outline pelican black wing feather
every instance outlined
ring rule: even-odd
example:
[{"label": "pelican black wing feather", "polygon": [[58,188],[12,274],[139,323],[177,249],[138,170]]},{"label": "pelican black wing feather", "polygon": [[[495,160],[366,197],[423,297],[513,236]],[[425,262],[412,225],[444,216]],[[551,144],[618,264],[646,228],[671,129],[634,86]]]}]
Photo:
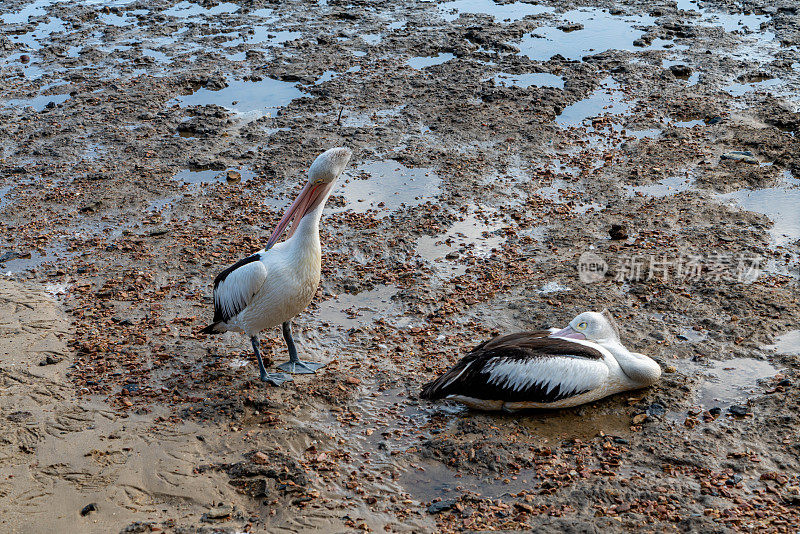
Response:
[{"label": "pelican black wing feather", "polygon": [[261,253],[256,253],[237,262],[224,270],[214,280],[214,323],[225,322],[235,316],[244,308],[266,279],[266,269],[261,261]]},{"label": "pelican black wing feather", "polygon": [[[502,400],[508,402],[530,402],[549,403],[580,394],[591,388],[577,377],[569,376],[570,359],[578,359],[600,361],[603,356],[601,352],[591,347],[559,338],[548,338],[550,332],[524,332],[494,338],[479,345],[441,377],[423,387],[421,398],[430,399],[439,399],[454,395],[486,400]],[[555,358],[560,365],[553,365],[556,360],[547,364],[547,358]]]}]

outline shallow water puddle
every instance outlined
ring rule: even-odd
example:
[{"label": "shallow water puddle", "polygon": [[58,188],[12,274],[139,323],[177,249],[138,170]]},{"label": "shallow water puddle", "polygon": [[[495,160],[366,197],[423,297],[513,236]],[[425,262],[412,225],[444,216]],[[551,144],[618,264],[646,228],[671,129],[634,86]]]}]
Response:
[{"label": "shallow water puddle", "polygon": [[778,78],[770,78],[764,80],[747,83],[733,83],[721,88],[733,96],[741,96],[749,92],[760,91],[767,91],[772,88],[780,88],[785,82]]},{"label": "shallow water puddle", "polygon": [[800,330],[793,330],[776,337],[776,342],[772,345],[764,347],[769,350],[774,350],[777,354],[788,355],[800,355]]},{"label": "shallow water puddle", "polygon": [[585,120],[602,115],[617,115],[627,113],[632,107],[632,103],[624,100],[624,93],[619,83],[609,76],[601,81],[600,86],[593,91],[589,96],[566,107],[556,118],[555,123],[562,127],[580,126]]},{"label": "shallow water puddle", "polygon": [[420,70],[429,67],[439,65],[451,60],[455,57],[452,53],[441,53],[434,56],[423,57],[422,56],[409,59],[406,64],[415,69]]},{"label": "shallow water puddle", "polygon": [[[249,169],[235,169],[231,168],[224,170],[201,170],[185,169],[175,174],[172,180],[181,181],[190,184],[200,184],[221,183],[231,181],[233,183],[245,183],[257,174]],[[233,178],[229,181],[229,174]]]},{"label": "shallow water puddle", "polygon": [[181,96],[169,103],[177,103],[182,107],[214,104],[242,114],[253,114],[261,116],[285,106],[295,99],[304,95],[294,82],[286,82],[269,78],[258,81],[227,80],[228,86],[219,90],[201,88],[188,95]]},{"label": "shallow water puddle", "polygon": [[162,12],[166,16],[182,18],[188,18],[200,16],[210,16],[219,15],[225,13],[232,13],[239,10],[239,6],[235,4],[227,2],[222,2],[207,8],[199,4],[186,1],[182,1]]},{"label": "shallow water puddle", "polygon": [[313,82],[314,85],[319,85],[326,82],[337,78],[345,74],[360,72],[361,66],[357,65],[347,69],[344,73],[340,73],[336,71],[332,70],[328,70],[323,73],[320,77]]},{"label": "shallow water puddle", "polygon": [[21,69],[25,77],[30,80],[35,80],[41,78],[45,71],[39,64],[39,63],[32,58],[23,63],[22,60],[23,53],[19,53],[8,57],[3,60],[3,66],[7,68],[16,68]]},{"label": "shallow water puddle", "polygon": [[498,221],[496,213],[477,212],[475,206],[471,206],[467,213],[459,214],[459,219],[452,224],[444,235],[430,236],[422,236],[417,240],[416,249],[417,253],[426,260],[436,265],[441,270],[446,270],[455,275],[463,274],[466,270],[466,266],[453,263],[447,260],[456,260],[464,253],[477,256],[485,256],[505,241],[506,237],[498,232],[504,226],[502,220]]},{"label": "shallow water puddle", "polygon": [[441,12],[441,17],[445,20],[449,22],[456,20],[462,14],[487,14],[493,16],[496,21],[517,21],[522,19],[527,16],[532,16],[552,12],[553,8],[548,6],[544,6],[520,2],[515,2],[502,4],[498,4],[491,0],[453,0],[455,1],[446,2],[438,6]]},{"label": "shallow water puddle", "polygon": [[[649,16],[616,16],[600,9],[591,8],[567,11],[561,17],[569,24],[580,24],[583,28],[571,30],[551,26],[538,28],[529,35],[523,38],[519,47],[521,53],[536,61],[546,61],[558,54],[569,60],[581,60],[584,56],[597,54],[611,49],[630,50],[634,48],[633,42],[646,33],[637,27],[651,26],[655,19]],[[660,43],[645,48],[652,49]],[[562,24],[562,28],[570,28]]]},{"label": "shallow water puddle", "polygon": [[717,200],[734,204],[744,210],[764,214],[772,220],[773,226],[769,231],[774,245],[784,246],[800,239],[800,179],[794,178],[788,171],[783,174],[783,183],[775,187],[755,190],[745,189],[725,194],[716,195]]},{"label": "shallow water puddle", "polygon": [[11,34],[7,36],[11,41],[24,44],[33,50],[39,50],[43,46],[39,43],[52,35],[52,34],[66,31],[66,23],[60,18],[50,16],[46,18],[46,22],[42,22],[38,23],[33,31],[19,34]]},{"label": "shallow water puddle", "polygon": [[547,73],[510,74],[501,72],[497,74],[492,78],[497,85],[507,86],[511,87],[528,88],[532,86],[539,87],[548,87],[564,89],[564,81],[562,77]]},{"label": "shallow water puddle", "polygon": [[353,211],[358,214],[374,210],[377,217],[382,217],[401,208],[422,204],[436,197],[440,191],[441,178],[429,168],[409,168],[394,160],[384,160],[364,163],[358,166],[352,176],[359,176],[346,179],[342,191],[347,204],[343,207],[334,209],[333,212]]},{"label": "shallow water puddle", "polygon": [[744,402],[750,397],[761,392],[758,381],[775,375],[777,371],[769,362],[747,358],[736,358],[731,360],[713,362],[710,369],[697,369],[707,375],[696,397],[696,403],[706,409],[717,407],[725,408],[735,404]]},{"label": "shallow water puddle", "polygon": [[665,178],[654,184],[650,184],[641,186],[625,186],[626,196],[635,196],[637,193],[645,196],[654,197],[663,197],[680,193],[689,190],[694,180],[691,175],[685,175],[683,176],[673,176]]},{"label": "shallow water puddle", "polygon": [[381,285],[371,290],[363,291],[356,294],[341,293],[335,298],[324,301],[319,304],[315,313],[323,323],[331,324],[346,329],[360,326],[366,323],[370,323],[380,317],[385,317],[398,309],[399,305],[391,299],[398,293],[398,287],[393,285]]},{"label": "shallow water puddle", "polygon": [[52,5],[57,0],[37,0],[24,6],[19,12],[0,14],[0,20],[7,24],[23,24],[28,22],[29,17],[34,16],[43,16],[47,14],[45,7]]},{"label": "shallow water puddle", "polygon": [[702,16],[698,19],[693,19],[693,23],[698,23],[707,26],[720,26],[727,31],[731,32],[745,30],[751,32],[760,31],[761,25],[770,21],[769,15],[760,15],[753,13],[737,13],[733,14],[724,12],[714,12],[700,6],[697,0],[677,0],[677,7],[679,10],[699,12]]},{"label": "shallow water puddle", "polygon": [[63,103],[71,97],[67,94],[56,94],[54,95],[40,95],[31,98],[13,99],[5,100],[2,104],[6,107],[11,107],[20,108],[31,107],[40,112],[44,110],[51,102],[55,105]]}]

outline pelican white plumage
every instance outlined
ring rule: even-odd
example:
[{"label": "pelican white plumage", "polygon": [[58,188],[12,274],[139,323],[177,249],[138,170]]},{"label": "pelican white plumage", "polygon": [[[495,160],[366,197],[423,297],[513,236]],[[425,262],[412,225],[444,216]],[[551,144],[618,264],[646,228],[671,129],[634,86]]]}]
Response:
[{"label": "pelican white plumage", "polygon": [[[267,373],[260,353],[258,335],[261,331],[281,324],[291,360],[277,367],[285,372],[302,374],[314,373],[322,364],[299,361],[291,332],[290,320],[307,307],[317,290],[321,273],[321,248],[319,238],[319,223],[324,206],[338,177],[342,174],[352,154],[351,149],[340,147],[330,149],[317,157],[310,167],[308,182],[274,229],[265,248],[237,262],[220,273],[214,281],[214,322],[201,331],[207,334],[215,334],[230,331],[242,332],[249,337],[258,362],[261,380],[278,385],[292,378],[286,373]],[[292,220],[286,241],[277,243]]]},{"label": "pelican white plumage", "polygon": [[631,352],[622,345],[617,327],[610,313],[606,309],[602,312],[584,312],[573,319],[566,328],[559,330],[524,332],[496,337],[479,345],[440,378],[424,386],[420,397],[427,399],[452,399],[475,409],[512,411],[536,408],[561,408],[575,406],[596,400],[622,391],[649,386],[655,383],[661,375],[661,369],[655,361],[645,355]]}]

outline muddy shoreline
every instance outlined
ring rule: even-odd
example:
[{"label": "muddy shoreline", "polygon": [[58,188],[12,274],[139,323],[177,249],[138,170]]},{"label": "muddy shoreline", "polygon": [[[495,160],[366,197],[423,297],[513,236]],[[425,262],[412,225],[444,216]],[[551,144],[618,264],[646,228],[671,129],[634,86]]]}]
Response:
[{"label": "muddy shoreline", "polygon": [[[266,532],[635,531],[792,532],[800,519],[799,394],[800,255],[800,12],[793,1],[524,2],[181,2],[16,0],[0,12],[0,256],[3,351],[0,360],[0,499],[4,532],[41,532],[64,524],[85,532]],[[630,348],[654,357],[666,372],[657,386],[566,411],[491,416],[418,400],[419,387],[458,360],[473,344],[499,332],[563,325],[579,311],[604,308],[615,314]],[[211,282],[220,269],[262,247],[317,154],[336,144],[353,148],[354,157],[322,217],[323,273],[318,295],[293,325],[305,357],[329,364],[317,374],[277,388],[262,385],[247,341],[234,333],[211,339],[198,332],[211,318]],[[262,345],[273,361],[286,359],[279,331],[264,333]],[[581,280],[581,264],[605,265],[599,281]]]}]

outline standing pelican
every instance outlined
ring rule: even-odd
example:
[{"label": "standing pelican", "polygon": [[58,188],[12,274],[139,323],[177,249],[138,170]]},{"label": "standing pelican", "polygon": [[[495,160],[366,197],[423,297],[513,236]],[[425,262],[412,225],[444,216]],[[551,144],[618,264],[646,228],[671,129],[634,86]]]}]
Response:
[{"label": "standing pelican", "polygon": [[[288,209],[272,233],[265,248],[237,262],[220,273],[214,281],[214,322],[201,331],[207,335],[231,331],[242,332],[249,337],[258,362],[261,380],[277,385],[292,378],[284,373],[267,373],[259,349],[258,332],[282,324],[283,335],[288,347],[290,360],[277,368],[289,373],[304,374],[314,373],[322,364],[300,361],[292,337],[290,320],[304,310],[313,298],[319,283],[321,270],[321,250],[319,238],[319,223],[323,209],[335,182],[349,162],[352,153],[349,148],[331,148],[317,157],[309,169],[309,180],[295,201]],[[277,243],[292,219],[292,224],[285,242]]]},{"label": "standing pelican", "polygon": [[576,317],[563,330],[524,332],[496,337],[479,345],[440,378],[424,386],[420,397],[426,399],[453,399],[476,409],[512,411],[533,408],[557,408],[570,407],[593,401],[618,392],[653,385],[660,377],[661,369],[655,361],[645,355],[631,352],[622,345],[616,325],[608,310],[601,312],[584,312]]}]

